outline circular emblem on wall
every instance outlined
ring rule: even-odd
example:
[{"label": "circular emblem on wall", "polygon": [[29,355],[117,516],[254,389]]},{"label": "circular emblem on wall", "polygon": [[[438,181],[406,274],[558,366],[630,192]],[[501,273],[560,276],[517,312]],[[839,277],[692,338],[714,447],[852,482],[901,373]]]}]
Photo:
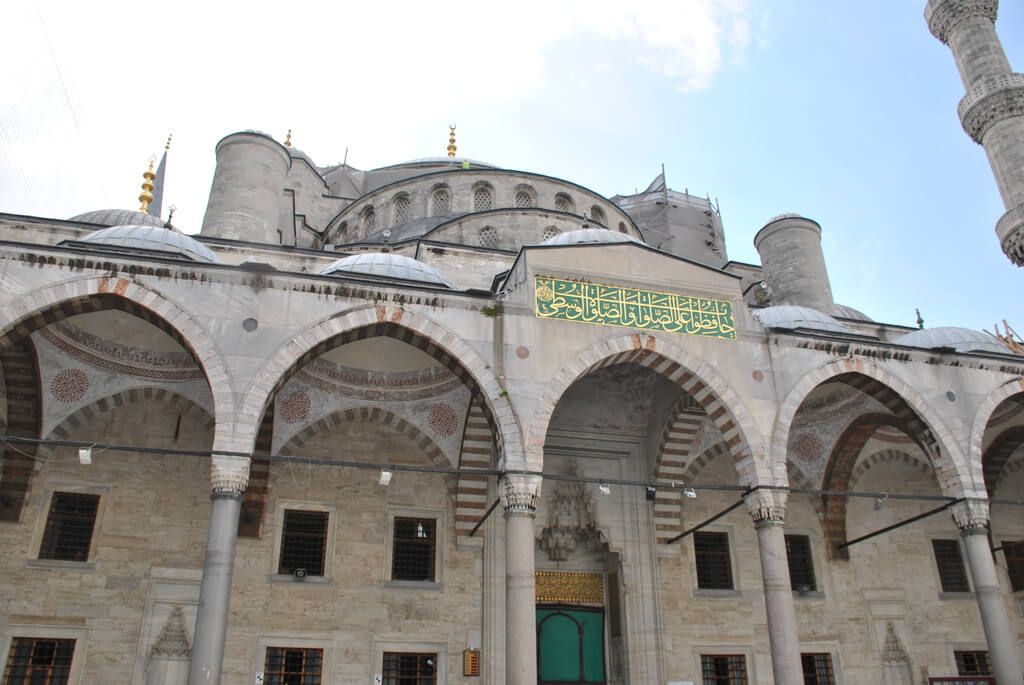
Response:
[{"label": "circular emblem on wall", "polygon": [[443,437],[449,437],[454,434],[458,425],[458,416],[454,409],[447,403],[432,404],[428,412],[428,423],[434,434]]},{"label": "circular emblem on wall", "polygon": [[89,387],[89,379],[85,372],[79,369],[73,368],[60,370],[52,380],[50,386],[50,392],[54,399],[66,403],[73,403],[82,399]]},{"label": "circular emblem on wall", "polygon": [[796,457],[805,462],[814,462],[820,459],[824,453],[826,447],[823,441],[817,435],[808,432],[797,435],[793,441],[793,452]]},{"label": "circular emblem on wall", "polygon": [[308,417],[311,406],[311,400],[309,394],[304,391],[294,391],[283,398],[281,402],[281,417],[286,423],[293,424],[304,420]]}]

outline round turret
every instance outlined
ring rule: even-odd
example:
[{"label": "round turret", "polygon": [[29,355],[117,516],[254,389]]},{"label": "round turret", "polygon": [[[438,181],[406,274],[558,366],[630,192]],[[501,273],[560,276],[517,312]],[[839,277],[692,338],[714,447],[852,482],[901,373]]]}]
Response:
[{"label": "round turret", "polygon": [[247,131],[232,134],[222,139],[216,147],[217,162],[201,233],[206,236],[275,244],[280,244],[280,218],[285,180],[291,161],[287,148],[263,133]]},{"label": "round turret", "polygon": [[811,308],[823,312],[832,312],[835,307],[821,245],[821,228],[816,221],[794,214],[784,214],[771,220],[754,236],[754,244],[761,258],[764,279],[772,292],[771,303],[775,305],[794,305]]}]

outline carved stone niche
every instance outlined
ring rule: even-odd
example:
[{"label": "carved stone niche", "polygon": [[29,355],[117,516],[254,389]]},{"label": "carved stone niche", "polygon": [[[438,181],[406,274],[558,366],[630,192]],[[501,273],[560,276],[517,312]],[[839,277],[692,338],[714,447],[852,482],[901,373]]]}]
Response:
[{"label": "carved stone niche", "polygon": [[[541,533],[540,544],[542,550],[546,551],[551,561],[566,561],[573,555],[578,545],[583,545],[588,552],[594,552],[602,549],[601,535],[596,526],[593,499],[587,491],[584,483],[568,481],[558,481],[548,505],[548,524]],[[569,473],[575,474],[576,470],[574,464]]]}]

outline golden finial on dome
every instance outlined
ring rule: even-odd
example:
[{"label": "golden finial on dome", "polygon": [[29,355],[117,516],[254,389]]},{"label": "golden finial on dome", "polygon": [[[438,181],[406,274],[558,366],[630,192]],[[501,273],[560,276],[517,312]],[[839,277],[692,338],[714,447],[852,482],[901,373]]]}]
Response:
[{"label": "golden finial on dome", "polygon": [[142,185],[143,192],[139,196],[140,206],[139,211],[143,213],[148,213],[149,205],[154,199],[153,192],[154,186],[153,182],[155,178],[154,167],[155,160],[150,157],[148,168],[143,174],[144,178]]},{"label": "golden finial on dome", "polygon": [[292,147],[292,143],[291,139],[292,133],[291,129],[288,129],[284,143],[283,143],[285,147],[290,148]]},{"label": "golden finial on dome", "polygon": [[455,133],[456,127],[454,123],[450,125],[449,143],[447,147],[447,157],[454,159],[456,156],[456,150],[457,150]]}]

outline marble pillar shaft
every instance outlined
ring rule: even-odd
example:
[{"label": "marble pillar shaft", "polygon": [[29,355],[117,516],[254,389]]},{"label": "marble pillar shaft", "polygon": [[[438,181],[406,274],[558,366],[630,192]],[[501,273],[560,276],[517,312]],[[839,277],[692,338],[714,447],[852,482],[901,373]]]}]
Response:
[{"label": "marble pillar shaft", "polygon": [[506,620],[506,685],[533,685],[537,682],[535,584],[534,535],[534,514],[523,512],[506,512],[506,602],[505,606]]},{"label": "marble pillar shaft", "polygon": [[794,602],[790,580],[783,521],[768,519],[756,522],[763,581],[774,683],[778,685],[802,685],[804,681],[801,662]]}]

